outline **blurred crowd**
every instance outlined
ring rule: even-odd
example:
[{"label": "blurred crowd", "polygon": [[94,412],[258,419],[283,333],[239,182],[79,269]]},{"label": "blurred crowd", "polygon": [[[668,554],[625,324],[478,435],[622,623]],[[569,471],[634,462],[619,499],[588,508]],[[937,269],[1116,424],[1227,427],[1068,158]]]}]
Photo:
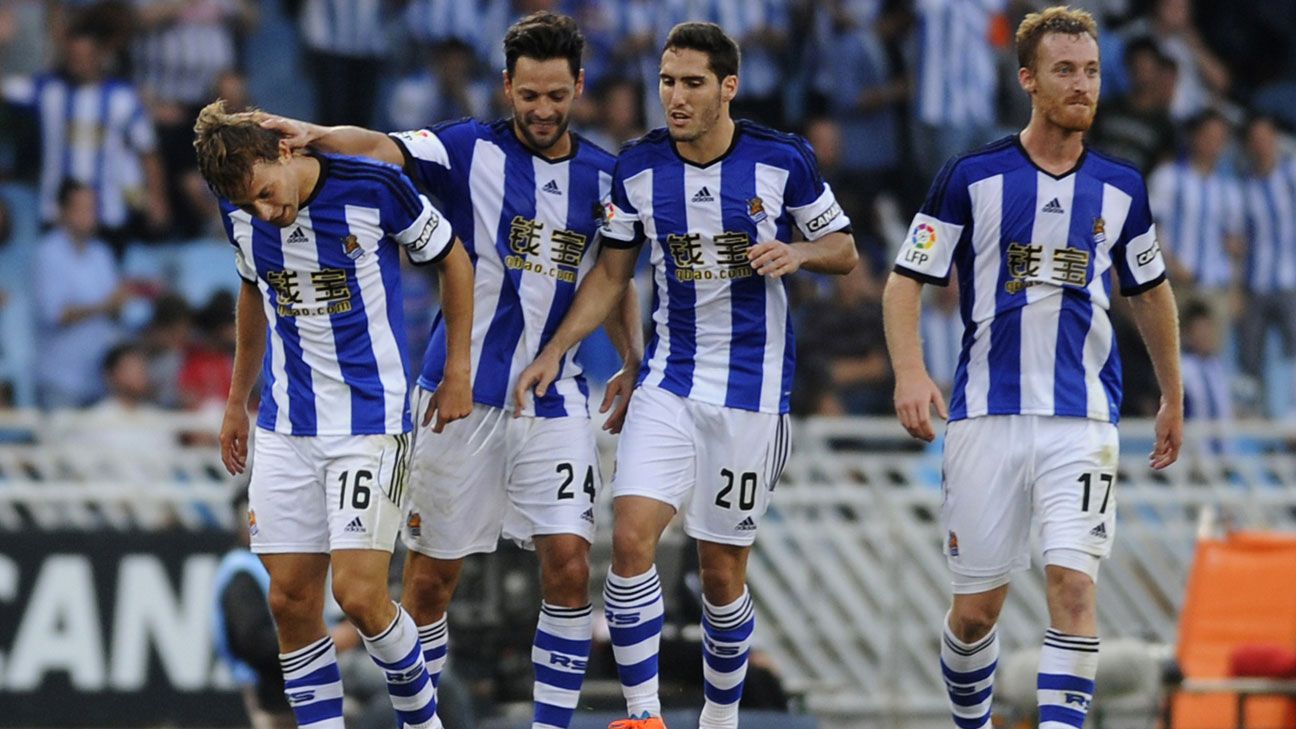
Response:
[{"label": "blurred crowd", "polygon": [[[655,77],[660,45],[671,25],[687,19],[714,20],[740,41],[744,57],[735,115],[806,135],[817,152],[822,171],[851,217],[864,265],[842,279],[793,276],[800,365],[794,407],[799,414],[889,414],[892,380],[882,338],[880,292],[896,245],[945,158],[1024,127],[1030,103],[1017,86],[1012,31],[1023,14],[1048,3],[1029,0],[8,0],[0,8],[0,288],[0,375],[5,403],[56,409],[119,401],[150,408],[200,408],[223,405],[231,361],[234,272],[213,199],[197,173],[190,142],[195,111],[212,98],[333,124],[350,123],[384,129],[422,127],[447,118],[500,116],[501,38],[511,21],[534,10],[553,9],[576,16],[586,36],[585,94],[573,112],[573,127],[610,150],[660,123]],[[1189,417],[1296,416],[1291,360],[1296,348],[1296,174],[1288,133],[1296,124],[1296,19],[1286,0],[1194,4],[1191,0],[1076,0],[1099,19],[1104,85],[1091,145],[1132,161],[1148,174],[1152,206],[1182,304]],[[956,290],[929,289],[922,325],[929,366],[938,382],[951,383],[962,333]],[[1124,356],[1128,415],[1154,413],[1156,385],[1131,323],[1118,303],[1115,320]],[[435,281],[411,268],[406,307],[415,367],[432,320]],[[615,357],[600,340],[584,355],[596,378],[615,370]]]}]

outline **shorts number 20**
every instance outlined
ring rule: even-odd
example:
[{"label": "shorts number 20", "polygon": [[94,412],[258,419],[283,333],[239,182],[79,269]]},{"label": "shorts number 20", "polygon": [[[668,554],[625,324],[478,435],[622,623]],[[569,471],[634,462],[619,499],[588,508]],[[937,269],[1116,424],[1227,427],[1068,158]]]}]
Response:
[{"label": "shorts number 20", "polygon": [[716,496],[715,503],[719,507],[728,509],[733,507],[730,496],[735,486],[735,480],[738,480],[738,509],[746,511],[751,510],[755,507],[757,480],[757,473],[748,471],[737,475],[729,469],[721,469],[721,475],[725,480],[725,485]]}]

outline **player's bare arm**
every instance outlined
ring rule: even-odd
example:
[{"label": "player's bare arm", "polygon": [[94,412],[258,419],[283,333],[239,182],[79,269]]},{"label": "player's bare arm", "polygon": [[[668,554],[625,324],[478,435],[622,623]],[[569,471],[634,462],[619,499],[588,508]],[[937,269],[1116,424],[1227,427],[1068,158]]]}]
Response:
[{"label": "player's bare arm", "polygon": [[603,325],[622,360],[622,367],[608,382],[599,412],[609,414],[601,428],[615,435],[621,430],[642,359],[644,346],[643,339],[643,327],[641,326],[637,288],[632,278],[627,284],[619,306],[614,309]]},{"label": "player's bare arm", "polygon": [[793,273],[803,268],[811,272],[843,275],[850,272],[858,262],[858,255],[852,234],[840,231],[827,234],[817,240],[789,243],[770,241],[757,244],[748,250],[748,257],[755,271],[760,275],[775,278]]},{"label": "player's bare arm", "polygon": [[606,248],[601,251],[599,260],[580,284],[571,307],[553,336],[531,364],[521,373],[514,393],[515,405],[515,417],[520,416],[523,402],[528,392],[533,390],[536,396],[543,396],[558,374],[560,361],[563,355],[605,321],[617,306],[624,303],[624,296],[632,276],[639,251],[638,246],[628,249]]},{"label": "player's bare arm", "polygon": [[940,418],[948,418],[948,412],[942,394],[926,370],[919,333],[919,325],[921,306],[921,283],[909,277],[893,273],[888,278],[883,296],[884,327],[887,346],[895,376],[894,404],[898,418],[911,436],[929,442],[936,436],[929,415],[933,404]]},{"label": "player's bare arm", "polygon": [[1150,466],[1158,471],[1176,462],[1183,440],[1183,391],[1180,370],[1180,351],[1178,315],[1171,284],[1166,281],[1151,289],[1129,299],[1135,323],[1148,350],[1162,395],[1160,407],[1155,422],[1155,447],[1149,458]]},{"label": "player's bare arm", "polygon": [[219,437],[222,461],[231,475],[237,475],[246,470],[249,432],[248,400],[252,389],[256,382],[264,354],[267,321],[258,286],[245,280],[241,285],[236,310],[236,344],[230,389]]},{"label": "player's bare arm", "polygon": [[443,379],[431,396],[422,420],[423,426],[431,425],[435,419],[434,432],[441,433],[447,423],[467,417],[472,410],[471,357],[471,344],[474,278],[471,260],[457,237],[452,243],[449,253],[437,263],[441,297],[441,310],[446,323],[447,357]]},{"label": "player's bare arm", "polygon": [[309,147],[325,152],[364,157],[403,167],[404,159],[398,144],[384,133],[355,126],[324,126],[280,116],[268,116],[262,123],[263,127],[279,132],[292,150]]}]

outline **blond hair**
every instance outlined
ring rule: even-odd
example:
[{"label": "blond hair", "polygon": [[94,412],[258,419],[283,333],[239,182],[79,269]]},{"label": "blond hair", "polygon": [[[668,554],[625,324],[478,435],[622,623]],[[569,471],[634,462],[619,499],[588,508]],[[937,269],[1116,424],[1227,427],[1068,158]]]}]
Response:
[{"label": "blond hair", "polygon": [[230,114],[225,108],[225,101],[221,99],[207,105],[199,112],[194,127],[195,136],[193,144],[196,152],[200,172],[211,189],[218,195],[227,199],[238,198],[246,193],[254,165],[260,161],[278,160],[280,135],[259,125],[268,116],[257,109]]},{"label": "blond hair", "polygon": [[1065,6],[1054,6],[1041,11],[1026,15],[1018,27],[1015,36],[1019,67],[1033,69],[1039,44],[1045,35],[1056,33],[1071,35],[1089,34],[1097,43],[1097,25],[1092,15],[1086,11]]}]

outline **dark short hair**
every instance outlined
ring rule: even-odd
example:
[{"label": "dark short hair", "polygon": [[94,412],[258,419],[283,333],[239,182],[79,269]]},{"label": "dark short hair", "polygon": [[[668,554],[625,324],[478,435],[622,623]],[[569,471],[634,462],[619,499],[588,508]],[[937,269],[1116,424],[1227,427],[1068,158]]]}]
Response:
[{"label": "dark short hair", "polygon": [[1257,125],[1267,123],[1280,133],[1287,131],[1285,126],[1279,118],[1270,112],[1264,111],[1258,111],[1252,113],[1246,118],[1243,129],[1245,135],[1249,135]]},{"label": "dark short hair", "polygon": [[1202,301],[1198,299],[1190,299],[1184,304],[1180,315],[1181,327],[1186,328],[1198,320],[1202,319],[1213,320],[1213,314],[1210,308]]},{"label": "dark short hair", "polygon": [[538,11],[519,20],[508,29],[504,39],[504,46],[506,62],[506,72],[512,78],[518,58],[524,57],[542,61],[558,58],[567,60],[574,79],[579,76],[584,45],[584,38],[574,20],[567,16],[545,11]]},{"label": "dark short hair", "polygon": [[139,345],[133,342],[125,342],[113,346],[105,355],[101,364],[101,370],[105,375],[111,374],[126,357],[134,355],[144,356],[144,349]]},{"label": "dark short hair", "polygon": [[708,67],[716,76],[719,81],[729,76],[737,76],[739,71],[741,55],[737,42],[726,34],[719,26],[713,23],[695,22],[685,22],[672,27],[663,48],[663,52],[673,49],[690,49],[705,53],[708,58]]},{"label": "dark short hair", "polygon": [[1186,129],[1190,135],[1195,135],[1208,123],[1212,121],[1218,121],[1231,128],[1232,124],[1230,120],[1220,110],[1213,107],[1207,107],[1191,117],[1186,123]]},{"label": "dark short hair", "polygon": [[72,195],[81,191],[92,191],[91,187],[82,182],[69,178],[63,181],[58,187],[56,199],[60,208],[64,207],[68,202]]},{"label": "dark short hair", "polygon": [[1144,53],[1151,55],[1160,65],[1171,64],[1175,63],[1162,48],[1160,43],[1152,36],[1144,34],[1135,37],[1126,43],[1122,56],[1122,61],[1125,65],[1129,64],[1134,56]]}]

